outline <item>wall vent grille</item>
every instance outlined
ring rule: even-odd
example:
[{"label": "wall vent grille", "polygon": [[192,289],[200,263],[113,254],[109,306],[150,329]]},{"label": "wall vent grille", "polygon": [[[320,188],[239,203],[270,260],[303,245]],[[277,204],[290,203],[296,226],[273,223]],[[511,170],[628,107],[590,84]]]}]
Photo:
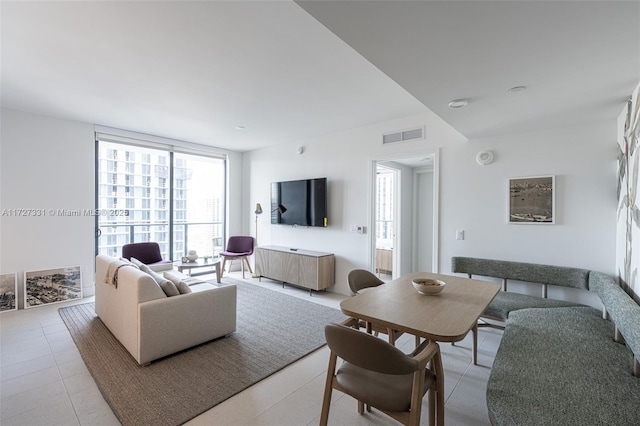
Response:
[{"label": "wall vent grille", "polygon": [[391,133],[387,133],[382,135],[382,144],[384,145],[393,143],[424,139],[424,127],[417,128],[409,129]]}]

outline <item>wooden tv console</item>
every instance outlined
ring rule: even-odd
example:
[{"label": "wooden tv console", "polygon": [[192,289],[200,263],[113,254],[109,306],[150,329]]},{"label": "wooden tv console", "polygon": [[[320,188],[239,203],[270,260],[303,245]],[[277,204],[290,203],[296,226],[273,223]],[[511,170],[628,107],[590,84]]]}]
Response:
[{"label": "wooden tv console", "polygon": [[313,290],[322,290],[334,285],[335,281],[334,254],[277,246],[260,246],[255,249],[255,265],[256,273],[260,278],[265,277],[285,283],[308,288],[311,295]]}]

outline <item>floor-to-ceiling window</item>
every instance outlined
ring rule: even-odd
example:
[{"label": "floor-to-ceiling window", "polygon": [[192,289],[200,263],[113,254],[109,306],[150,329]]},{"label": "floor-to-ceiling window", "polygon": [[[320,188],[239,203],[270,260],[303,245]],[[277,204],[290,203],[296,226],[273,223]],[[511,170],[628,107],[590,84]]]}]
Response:
[{"label": "floor-to-ceiling window", "polygon": [[179,259],[190,250],[196,250],[200,256],[210,256],[223,245],[225,225],[225,158],[218,155],[206,155],[181,152],[172,148],[152,147],[103,140],[98,137],[96,153],[97,185],[96,207],[97,211],[96,253],[120,256],[122,246],[127,243],[153,241],[159,243],[164,259]]},{"label": "floor-to-ceiling window", "polygon": [[196,250],[200,256],[210,256],[220,251],[223,245],[224,237],[225,185],[224,187],[225,162],[214,158],[185,154],[176,153],[174,157],[174,198],[173,217],[174,253],[185,253],[189,250]]}]

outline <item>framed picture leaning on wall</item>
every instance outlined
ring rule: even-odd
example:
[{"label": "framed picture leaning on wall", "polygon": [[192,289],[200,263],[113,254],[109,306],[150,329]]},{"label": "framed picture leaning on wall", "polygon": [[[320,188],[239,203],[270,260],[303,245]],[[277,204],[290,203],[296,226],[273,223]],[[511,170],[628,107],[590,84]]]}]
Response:
[{"label": "framed picture leaning on wall", "polygon": [[70,300],[82,298],[82,284],[80,267],[68,267],[55,269],[25,272],[24,275],[25,301],[24,305],[25,309],[52,303],[62,302]]},{"label": "framed picture leaning on wall", "polygon": [[555,176],[534,176],[532,177],[522,177],[509,179],[509,205],[508,222],[516,224],[555,224]]},{"label": "framed picture leaning on wall", "polygon": [[0,312],[12,311],[17,309],[17,273],[9,273],[7,274],[0,274]]}]

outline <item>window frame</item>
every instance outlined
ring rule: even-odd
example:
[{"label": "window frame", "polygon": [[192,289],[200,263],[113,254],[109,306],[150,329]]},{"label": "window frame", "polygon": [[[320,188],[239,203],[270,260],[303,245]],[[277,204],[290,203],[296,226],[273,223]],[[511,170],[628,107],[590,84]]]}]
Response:
[{"label": "window frame", "polygon": [[[100,172],[115,176],[117,170],[112,170],[112,163],[116,164],[118,154],[116,149],[106,159],[105,170],[100,170],[100,143],[104,142],[139,148],[148,148],[166,152],[169,164],[157,165],[166,167],[168,171],[163,188],[168,192],[168,207],[167,211],[169,256],[173,259],[179,259],[183,254],[174,252],[176,249],[174,239],[175,230],[174,225],[175,217],[173,213],[174,193],[175,189],[184,190],[186,188],[176,188],[174,180],[175,154],[185,154],[210,158],[222,161],[222,172],[223,178],[222,187],[221,226],[222,238],[225,242],[228,227],[227,218],[228,188],[227,184],[228,174],[228,155],[225,151],[212,147],[181,141],[140,134],[116,129],[104,128],[96,125],[95,138],[95,174],[94,189],[96,210],[100,209]],[[146,190],[146,194],[127,193],[127,197],[144,199],[150,197],[151,187],[151,176],[145,173],[149,169],[143,165],[140,174],[142,178],[141,187]],[[94,250],[96,256],[100,252],[99,240],[101,235],[100,224],[100,217],[96,214],[95,219]],[[142,154],[139,159],[136,155],[126,158],[125,162],[150,161],[149,154]],[[109,198],[114,198],[115,194],[109,194]],[[109,181],[107,185],[115,185]],[[106,133],[103,129],[107,129]]]}]

